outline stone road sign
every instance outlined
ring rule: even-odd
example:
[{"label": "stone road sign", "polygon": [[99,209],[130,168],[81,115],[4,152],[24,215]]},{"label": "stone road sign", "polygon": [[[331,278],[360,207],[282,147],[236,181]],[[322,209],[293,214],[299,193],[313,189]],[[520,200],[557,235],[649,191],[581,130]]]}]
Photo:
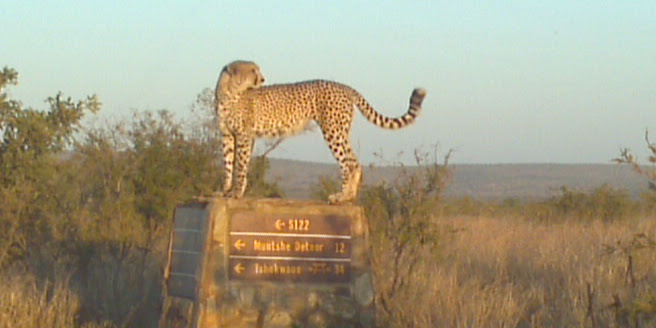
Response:
[{"label": "stone road sign", "polygon": [[374,325],[374,293],[368,253],[368,225],[361,208],[353,205],[328,205],[314,202],[281,200],[241,200],[213,198],[206,203],[177,207],[169,254],[169,262],[165,276],[167,291],[160,327],[170,327],[175,313],[185,313],[189,327],[366,327]]}]

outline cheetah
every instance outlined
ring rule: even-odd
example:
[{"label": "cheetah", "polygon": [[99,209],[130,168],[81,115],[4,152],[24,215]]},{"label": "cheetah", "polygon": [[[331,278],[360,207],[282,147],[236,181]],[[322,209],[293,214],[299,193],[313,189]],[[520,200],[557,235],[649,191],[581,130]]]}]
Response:
[{"label": "cheetah", "polygon": [[[294,135],[304,130],[311,121],[316,122],[341,169],[342,184],[340,192],[330,195],[328,201],[332,204],[352,201],[356,197],[361,179],[362,169],[352,149],[350,138],[350,129],[354,114],[354,106],[357,106],[368,121],[382,128],[393,130],[402,128],[414,122],[420,111],[426,92],[422,87],[414,89],[410,98],[408,111],[403,115],[396,118],[387,117],[375,111],[367,101],[354,89],[344,84],[323,80],[314,80],[294,83],[263,86],[265,79],[256,63],[248,61],[235,61],[223,67],[217,83],[215,107],[219,120],[224,160],[224,175],[223,191],[216,194],[238,198],[243,196],[247,183],[247,173],[255,138],[273,138]],[[236,177],[233,176],[233,168],[236,163]],[[233,190],[233,181],[236,185]]]}]

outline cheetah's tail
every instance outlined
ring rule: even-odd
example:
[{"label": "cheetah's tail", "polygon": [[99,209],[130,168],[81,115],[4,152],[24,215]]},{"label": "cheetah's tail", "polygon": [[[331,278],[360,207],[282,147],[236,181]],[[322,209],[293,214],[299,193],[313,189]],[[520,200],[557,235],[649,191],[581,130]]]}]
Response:
[{"label": "cheetah's tail", "polygon": [[399,117],[393,118],[385,116],[376,111],[362,96],[357,97],[355,103],[365,117],[372,123],[383,128],[393,130],[405,127],[413,123],[420,112],[422,103],[426,95],[426,90],[422,88],[415,88],[412,93],[409,102],[409,107],[406,113]]}]

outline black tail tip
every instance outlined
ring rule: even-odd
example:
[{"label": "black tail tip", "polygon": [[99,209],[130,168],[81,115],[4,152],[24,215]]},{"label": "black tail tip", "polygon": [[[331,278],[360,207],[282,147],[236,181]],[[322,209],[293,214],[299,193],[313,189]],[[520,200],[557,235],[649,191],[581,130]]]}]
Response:
[{"label": "black tail tip", "polygon": [[427,93],[425,89],[423,88],[415,88],[413,91],[412,97],[413,96],[418,96],[422,98],[424,98],[425,97]]},{"label": "black tail tip", "polygon": [[425,89],[421,88],[415,88],[411,96],[411,102],[421,104],[421,103],[423,100],[427,93]]}]

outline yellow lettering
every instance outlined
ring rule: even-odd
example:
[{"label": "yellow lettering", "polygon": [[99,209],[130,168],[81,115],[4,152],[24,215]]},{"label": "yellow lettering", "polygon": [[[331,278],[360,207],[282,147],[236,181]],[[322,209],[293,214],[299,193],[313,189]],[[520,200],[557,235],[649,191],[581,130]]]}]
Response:
[{"label": "yellow lettering", "polygon": [[255,273],[258,275],[300,275],[304,272],[302,266],[294,265],[278,265],[277,263],[269,264],[265,264],[255,263]]},{"label": "yellow lettering", "polygon": [[275,252],[280,252],[291,251],[292,245],[285,241],[267,241],[253,240],[253,247],[254,251]]},{"label": "yellow lettering", "polygon": [[335,252],[339,254],[342,254],[346,252],[346,243],[342,242],[339,242],[335,243]]},{"label": "yellow lettering", "polygon": [[310,220],[306,219],[289,219],[287,223],[287,226],[290,231],[309,231],[310,227]]},{"label": "yellow lettering", "polygon": [[313,243],[296,241],[294,244],[294,250],[298,252],[309,252],[320,253],[324,251],[324,245],[320,243]]},{"label": "yellow lettering", "polygon": [[329,272],[329,269],[327,264],[325,263],[312,263],[309,269],[310,272],[315,275],[325,274]]}]

